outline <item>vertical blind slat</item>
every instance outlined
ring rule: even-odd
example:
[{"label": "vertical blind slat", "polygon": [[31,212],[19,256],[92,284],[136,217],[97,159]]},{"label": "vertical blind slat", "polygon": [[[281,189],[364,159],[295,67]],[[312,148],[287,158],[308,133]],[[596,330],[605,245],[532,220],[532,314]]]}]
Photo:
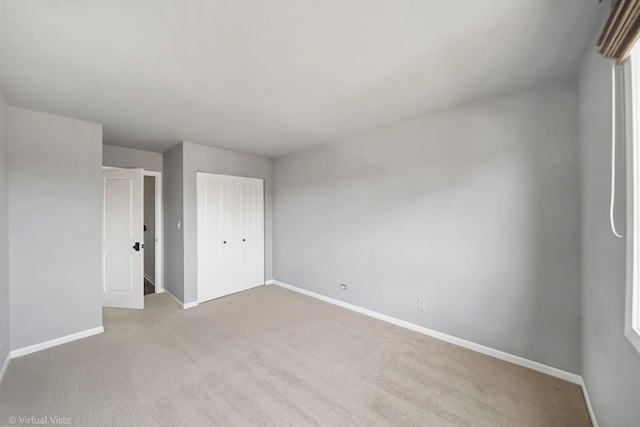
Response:
[{"label": "vertical blind slat", "polygon": [[612,59],[621,64],[629,55],[633,46],[640,36],[640,0],[613,0],[609,17],[598,42],[599,51],[604,56]]},{"label": "vertical blind slat", "polygon": [[620,6],[621,1],[614,1],[612,0],[611,11],[604,29],[598,41],[598,46],[601,46],[603,50],[608,49],[605,45],[605,41],[609,40],[616,27],[614,23],[618,22],[622,9]]},{"label": "vertical blind slat", "polygon": [[618,31],[614,32],[611,40],[610,41],[610,45],[608,50],[614,57],[618,57],[618,52],[623,43],[627,40],[632,20],[634,16],[634,12],[630,7],[626,10],[625,10],[617,23],[618,25]]}]

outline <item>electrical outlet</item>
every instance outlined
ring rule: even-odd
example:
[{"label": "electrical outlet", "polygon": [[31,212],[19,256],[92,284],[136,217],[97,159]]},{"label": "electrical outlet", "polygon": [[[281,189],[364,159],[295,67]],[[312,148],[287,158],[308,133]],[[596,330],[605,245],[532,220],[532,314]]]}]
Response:
[{"label": "electrical outlet", "polygon": [[342,290],[346,290],[347,288],[346,284],[341,284],[339,285]]},{"label": "electrical outlet", "polygon": [[426,305],[424,299],[420,298],[418,298],[418,309],[422,311],[426,311]]}]

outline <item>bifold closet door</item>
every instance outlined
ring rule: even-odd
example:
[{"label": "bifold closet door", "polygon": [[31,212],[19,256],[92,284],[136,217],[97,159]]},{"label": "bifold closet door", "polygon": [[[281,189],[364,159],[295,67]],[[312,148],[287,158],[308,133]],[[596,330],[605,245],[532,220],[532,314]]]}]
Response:
[{"label": "bifold closet door", "polygon": [[198,300],[202,302],[235,292],[234,274],[235,262],[231,248],[233,244],[234,209],[234,177],[197,173],[197,196],[198,268]]},{"label": "bifold closet door", "polygon": [[198,300],[202,302],[264,284],[264,188],[262,180],[203,173],[197,173],[198,282]]},{"label": "bifold closet door", "polygon": [[235,197],[235,240],[234,244],[236,265],[235,290],[237,292],[264,284],[264,197],[263,180],[250,178],[234,177]]}]

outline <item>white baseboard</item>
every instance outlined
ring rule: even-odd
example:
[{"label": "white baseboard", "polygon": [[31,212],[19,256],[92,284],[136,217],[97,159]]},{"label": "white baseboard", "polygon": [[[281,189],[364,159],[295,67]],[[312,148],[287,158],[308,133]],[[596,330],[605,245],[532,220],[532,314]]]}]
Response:
[{"label": "white baseboard", "polygon": [[148,275],[146,274],[148,273],[144,273],[144,278],[148,281],[153,285],[155,286],[155,280]]},{"label": "white baseboard", "polygon": [[271,279],[265,281],[265,285],[271,285],[275,284],[275,280]]},{"label": "white baseboard", "polygon": [[30,354],[38,351],[53,347],[70,342],[91,336],[105,332],[103,326],[95,328],[79,332],[54,339],[17,349],[10,352],[10,358],[15,358]]},{"label": "white baseboard", "polygon": [[277,285],[290,290],[301,293],[332,304],[360,313],[419,333],[490,356],[525,367],[577,384],[583,384],[582,376],[569,372],[489,347],[443,333],[402,320],[367,309],[310,291],[290,285],[274,280],[273,284]]},{"label": "white baseboard", "polygon": [[593,427],[599,427],[598,423],[595,416],[595,412],[592,406],[584,379],[581,376],[581,383],[580,383],[582,390],[583,395],[587,408],[591,421]]},{"label": "white baseboard", "polygon": [[189,309],[195,307],[199,305],[199,302],[195,301],[197,302],[184,303],[181,301],[175,296],[170,292],[164,288],[163,292],[170,296],[182,309]]},{"label": "white baseboard", "polygon": [[5,374],[9,365],[10,360],[12,355],[8,354],[0,370],[0,383],[2,383]]},{"label": "white baseboard", "polygon": [[166,294],[175,302],[182,308],[184,309],[184,304],[175,296],[172,293],[165,289],[164,292]]},{"label": "white baseboard", "polygon": [[195,307],[199,305],[199,302],[196,301],[196,302],[187,303],[183,304],[183,309],[189,309]]}]

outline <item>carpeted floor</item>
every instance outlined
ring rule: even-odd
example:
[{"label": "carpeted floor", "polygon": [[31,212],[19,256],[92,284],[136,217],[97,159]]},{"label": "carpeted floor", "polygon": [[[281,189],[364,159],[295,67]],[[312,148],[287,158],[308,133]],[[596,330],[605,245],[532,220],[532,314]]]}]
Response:
[{"label": "carpeted floor", "polygon": [[427,337],[275,286],[265,286],[200,305],[190,310],[181,310],[166,294],[147,295],[144,310],[104,309],[105,333],[12,360],[0,389],[0,425],[7,424],[10,416],[68,417],[73,425],[213,425],[220,426],[251,425],[334,426],[343,425],[474,426],[589,426],[590,422],[579,386]]}]

